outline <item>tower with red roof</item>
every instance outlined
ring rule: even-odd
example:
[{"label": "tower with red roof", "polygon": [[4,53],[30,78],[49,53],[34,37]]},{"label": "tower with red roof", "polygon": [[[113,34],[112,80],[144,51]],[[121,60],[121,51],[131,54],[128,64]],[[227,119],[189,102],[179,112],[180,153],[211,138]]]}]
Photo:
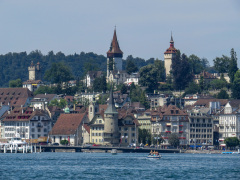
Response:
[{"label": "tower with red roof", "polygon": [[172,70],[172,62],[176,55],[177,50],[174,46],[174,43],[173,38],[171,33],[170,47],[165,51],[164,56],[164,63],[166,71],[166,76],[170,75],[170,71]]},{"label": "tower with red roof", "polygon": [[117,38],[116,32],[116,28],[115,28],[113,37],[112,41],[110,45],[110,48],[107,53],[107,77],[109,77],[110,71],[122,71],[122,66],[123,62],[122,57],[123,57],[123,53],[120,48],[119,45]]}]

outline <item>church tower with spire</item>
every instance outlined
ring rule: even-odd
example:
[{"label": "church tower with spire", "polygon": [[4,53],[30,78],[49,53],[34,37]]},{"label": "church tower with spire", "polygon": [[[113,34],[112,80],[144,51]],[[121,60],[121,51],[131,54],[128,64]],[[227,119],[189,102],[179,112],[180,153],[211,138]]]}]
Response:
[{"label": "church tower with spire", "polygon": [[176,55],[177,50],[176,49],[174,46],[174,40],[173,42],[172,32],[171,34],[170,47],[165,51],[164,56],[164,63],[166,72],[166,76],[170,75],[170,71],[172,70],[172,62]]},{"label": "church tower with spire", "polygon": [[99,106],[97,102],[96,101],[95,95],[94,93],[92,100],[89,105],[89,108],[88,113],[89,121],[91,121],[93,119],[97,112],[99,112]]},{"label": "church tower with spire", "polygon": [[115,27],[112,41],[110,45],[110,48],[107,53],[107,78],[109,77],[110,73],[110,71],[122,71],[123,59],[122,61],[123,53],[120,48],[119,45],[117,38],[116,31],[116,27]]},{"label": "church tower with spire", "polygon": [[112,88],[111,87],[109,100],[108,105],[108,106],[104,113],[104,121],[105,119],[104,128],[104,143],[106,144],[110,144],[114,146],[118,145],[119,143],[120,137],[118,123],[118,111],[116,110],[114,101],[113,96]]}]

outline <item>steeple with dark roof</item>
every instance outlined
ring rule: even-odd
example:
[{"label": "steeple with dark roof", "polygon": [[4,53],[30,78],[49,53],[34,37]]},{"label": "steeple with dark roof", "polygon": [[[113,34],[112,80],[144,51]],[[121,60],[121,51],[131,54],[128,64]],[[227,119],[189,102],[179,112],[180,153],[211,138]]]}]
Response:
[{"label": "steeple with dark roof", "polygon": [[108,106],[105,112],[103,113],[108,114],[113,114],[118,113],[115,107],[115,105],[113,95],[112,89],[111,87],[109,99]]},{"label": "steeple with dark roof", "polygon": [[116,28],[115,28],[113,37],[112,42],[111,42],[109,51],[107,52],[107,56],[108,58],[113,57],[121,57],[121,58],[123,57],[123,53],[120,48],[119,45],[117,38],[116,32]]}]

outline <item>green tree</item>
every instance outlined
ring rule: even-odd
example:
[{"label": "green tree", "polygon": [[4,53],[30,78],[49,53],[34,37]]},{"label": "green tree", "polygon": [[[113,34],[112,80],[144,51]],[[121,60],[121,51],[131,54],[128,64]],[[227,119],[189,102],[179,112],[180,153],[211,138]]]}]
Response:
[{"label": "green tree", "polygon": [[67,103],[68,102],[64,99],[60,99],[60,100],[55,99],[51,101],[49,105],[50,106],[56,106],[62,109],[65,107],[66,107]]},{"label": "green tree", "polygon": [[9,87],[12,88],[18,87],[22,87],[22,83],[21,79],[17,79],[15,80],[10,80],[9,83]]},{"label": "green tree", "polygon": [[162,136],[157,134],[153,134],[153,138],[152,136],[153,142],[151,142],[155,145],[159,145],[163,143],[164,141],[163,137]]},{"label": "green tree", "polygon": [[174,133],[170,135],[168,141],[171,146],[175,147],[175,148],[179,146],[180,143],[178,135],[175,133]]},{"label": "green tree", "polygon": [[148,65],[141,68],[139,72],[140,74],[140,78],[139,82],[142,86],[146,86],[147,88],[147,92],[152,92],[158,88],[158,82],[163,82],[165,79],[165,73],[164,62],[159,60],[155,60],[154,64]]},{"label": "green tree", "polygon": [[94,92],[106,92],[107,88],[106,77],[104,76],[100,76],[102,77],[95,78],[94,82],[93,83],[93,88]]},{"label": "green tree", "polygon": [[107,100],[109,97],[109,95],[107,94],[101,94],[98,99],[97,102],[99,104],[107,104]]},{"label": "green tree", "polygon": [[217,95],[217,99],[229,99],[229,96],[227,92],[225,91],[227,90],[222,89]]},{"label": "green tree", "polygon": [[227,87],[227,83],[226,80],[216,79],[210,82],[210,87],[213,89],[221,89],[225,87]]},{"label": "green tree", "polygon": [[204,65],[206,66],[205,64],[206,62],[203,63],[201,59],[195,55],[193,54],[191,55],[190,55],[188,59],[189,59],[189,63],[191,68],[191,72],[195,73],[193,74],[198,74],[202,72],[205,68]]},{"label": "green tree", "polygon": [[138,69],[134,62],[130,59],[128,61],[127,59],[126,66],[126,72],[129,74],[131,74],[138,71]]},{"label": "green tree", "polygon": [[228,74],[230,78],[230,82],[233,83],[234,80],[234,76],[238,69],[237,64],[237,58],[236,53],[232,47],[231,52],[231,56],[229,64],[229,69]]},{"label": "green tree", "polygon": [[239,70],[235,73],[234,80],[232,86],[231,90],[232,88],[232,98],[236,99],[240,99],[240,70]]},{"label": "green tree", "polygon": [[188,86],[188,87],[185,88],[185,93],[182,95],[185,96],[187,94],[195,94],[199,92],[200,90],[199,86],[197,86],[199,85],[194,82],[190,82]]},{"label": "green tree", "polygon": [[140,143],[147,144],[151,144],[151,138],[152,140],[151,135],[151,134],[148,130],[144,129],[140,129],[139,127],[138,132],[138,142]]},{"label": "green tree", "polygon": [[224,142],[228,148],[229,147],[231,149],[239,145],[239,141],[237,137],[229,137],[225,139]]},{"label": "green tree", "polygon": [[203,91],[205,87],[205,83],[204,78],[203,76],[200,76],[199,87],[201,93]]},{"label": "green tree", "polygon": [[227,73],[229,69],[230,59],[229,57],[223,55],[222,57],[217,57],[213,60],[214,62],[214,66],[215,70],[219,73]]},{"label": "green tree", "polygon": [[62,145],[68,145],[69,144],[68,140],[61,140],[60,143]]},{"label": "green tree", "polygon": [[46,94],[44,93],[51,94],[53,93],[53,89],[48,86],[40,86],[34,93],[34,95],[41,94]]},{"label": "green tree", "polygon": [[175,90],[181,90],[185,89],[185,88],[193,79],[193,75],[191,71],[191,67],[189,62],[187,56],[184,54],[181,55],[180,51],[177,51],[176,55],[173,61],[172,66],[173,84]]},{"label": "green tree", "polygon": [[122,84],[121,89],[120,90],[122,94],[127,94],[127,90],[128,90],[126,85]]},{"label": "green tree", "polygon": [[69,67],[64,64],[63,62],[58,62],[60,63],[53,63],[50,69],[47,70],[45,74],[44,79],[45,79],[51,82],[52,83],[56,83],[60,84],[64,82],[66,82],[73,79],[73,76],[71,71]]},{"label": "green tree", "polygon": [[149,101],[148,101],[144,90],[143,92],[142,90],[141,95],[139,100],[142,105],[144,105],[145,109],[149,109],[150,108],[150,104]]}]

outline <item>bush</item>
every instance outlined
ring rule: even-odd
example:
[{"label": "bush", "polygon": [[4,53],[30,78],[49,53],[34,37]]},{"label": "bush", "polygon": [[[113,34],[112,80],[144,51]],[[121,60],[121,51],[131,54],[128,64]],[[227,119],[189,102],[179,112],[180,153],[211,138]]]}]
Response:
[{"label": "bush", "polygon": [[68,140],[61,140],[60,143],[61,145],[65,145],[69,144]]}]

